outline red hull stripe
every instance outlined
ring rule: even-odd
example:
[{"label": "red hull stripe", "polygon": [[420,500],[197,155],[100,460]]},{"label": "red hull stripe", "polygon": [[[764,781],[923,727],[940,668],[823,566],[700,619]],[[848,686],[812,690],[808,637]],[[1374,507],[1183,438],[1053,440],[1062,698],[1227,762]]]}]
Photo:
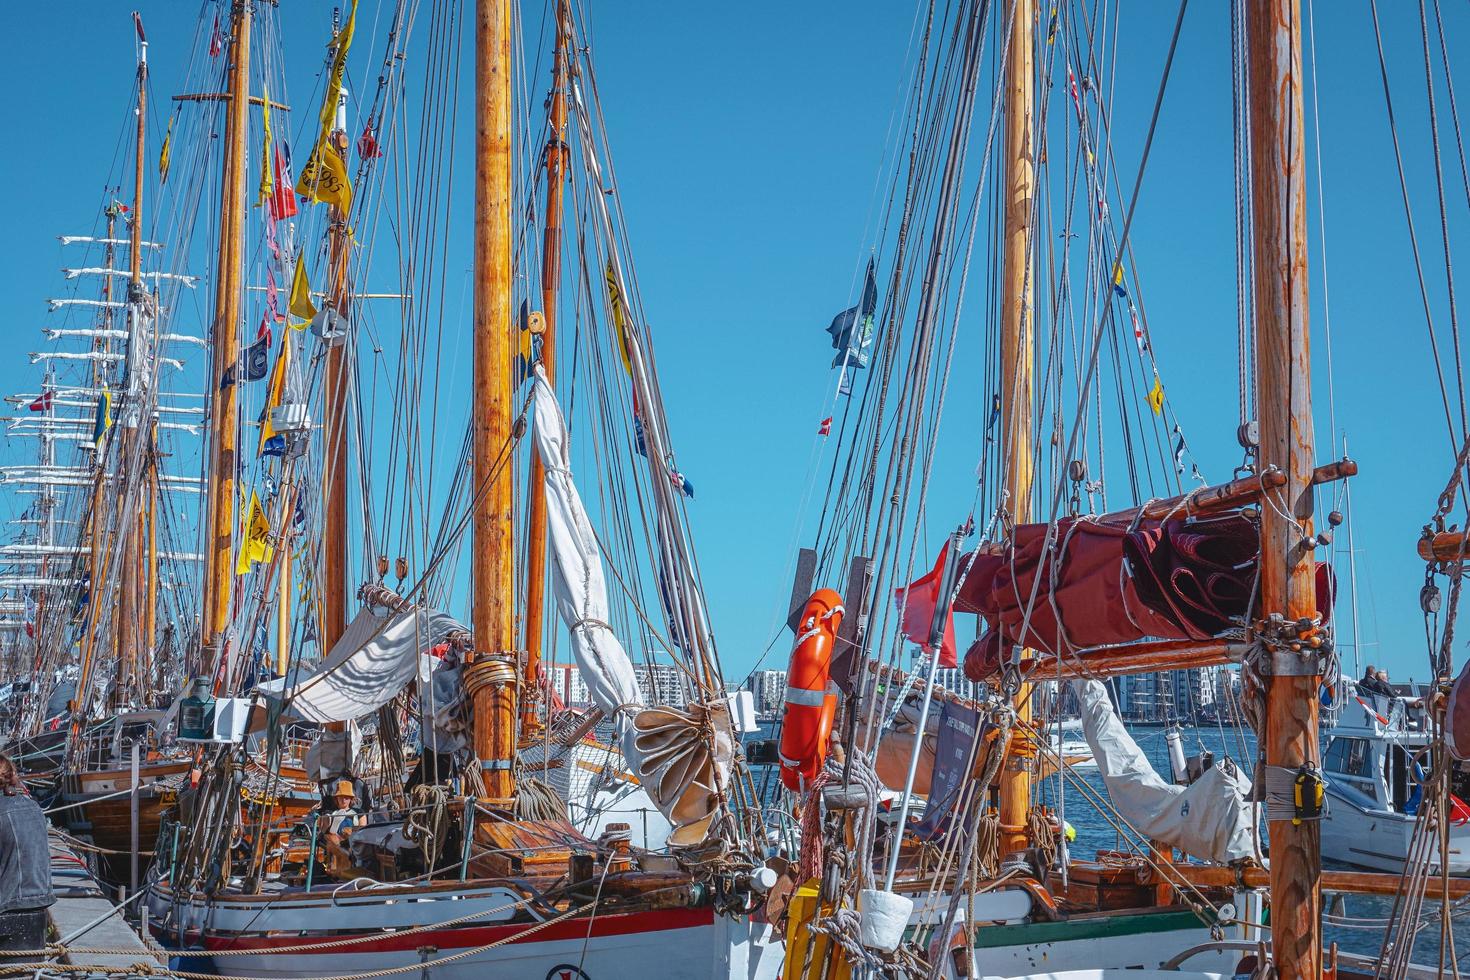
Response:
[{"label": "red hull stripe", "polygon": [[[413,951],[429,946],[448,952],[484,945],[514,936],[524,931],[532,922],[500,925],[472,926],[407,934],[387,932],[374,941],[319,949],[294,949],[289,955],[343,955]],[[712,925],[714,918],[713,910],[707,907],[599,915],[592,920],[591,936],[596,937],[626,935]],[[310,944],[333,942],[347,937],[342,935],[308,936],[233,937],[216,933],[202,937],[205,950],[248,949],[268,954],[276,947],[298,947]],[[589,934],[587,919],[573,918],[541,929],[525,937],[529,943],[584,938]]]}]

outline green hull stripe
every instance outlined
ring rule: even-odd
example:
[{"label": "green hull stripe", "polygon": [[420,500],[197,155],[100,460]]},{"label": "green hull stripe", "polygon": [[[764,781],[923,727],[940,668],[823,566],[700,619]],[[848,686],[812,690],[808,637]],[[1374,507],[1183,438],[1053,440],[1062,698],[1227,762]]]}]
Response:
[{"label": "green hull stripe", "polygon": [[977,928],[974,934],[974,948],[986,948],[1123,936],[1208,928],[1192,911],[1177,911],[1111,915],[1054,922],[1040,922],[984,926]]}]

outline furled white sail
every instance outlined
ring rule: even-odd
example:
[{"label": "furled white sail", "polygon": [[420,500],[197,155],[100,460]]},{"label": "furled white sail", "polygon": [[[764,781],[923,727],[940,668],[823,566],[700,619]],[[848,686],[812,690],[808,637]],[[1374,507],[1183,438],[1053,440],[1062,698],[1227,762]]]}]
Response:
[{"label": "furled white sail", "polygon": [[547,528],[557,609],[570,634],[572,651],[592,700],[615,725],[625,759],[660,810],[676,825],[670,842],[689,846],[703,841],[710,827],[718,799],[716,788],[724,782],[734,753],[727,708],[694,705],[684,711],[662,708],[644,709],[630,659],[608,621],[609,603],[599,547],[585,507],[571,476],[568,432],[555,395],[538,364],[534,380],[534,430],[536,446],[546,472]]},{"label": "furled white sail", "polygon": [[1093,680],[1078,680],[1071,683],[1079,701],[1085,737],[1095,758],[1113,807],[1142,836],[1177,847],[1196,858],[1225,862],[1258,857],[1255,839],[1256,805],[1247,800],[1251,786],[1247,777],[1232,765],[1216,764],[1188,787],[1170,784],[1159,776],[1116,714],[1104,683]]},{"label": "furled white sail", "polygon": [[267,696],[285,701],[285,714],[307,721],[320,723],[357,720],[389,702],[412,680],[428,683],[432,667],[431,647],[452,631],[466,632],[467,628],[446,613],[417,608],[385,617],[366,607],[360,611],[320,665],[307,678],[285,677],[261,683],[256,690]]},{"label": "furled white sail", "polygon": [[572,650],[592,701],[616,724],[628,764],[638,771],[630,731],[630,716],[642,707],[641,695],[630,659],[608,622],[610,615],[605,578],[596,537],[581,497],[571,477],[568,431],[554,393],[538,365],[534,381],[534,437],[546,473],[547,529],[553,569],[552,582],[558,613],[570,632]]}]

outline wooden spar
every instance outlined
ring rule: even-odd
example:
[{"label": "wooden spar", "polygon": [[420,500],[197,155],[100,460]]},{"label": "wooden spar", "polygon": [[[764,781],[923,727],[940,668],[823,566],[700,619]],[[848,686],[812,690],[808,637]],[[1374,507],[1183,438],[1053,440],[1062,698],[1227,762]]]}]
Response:
[{"label": "wooden spar", "polygon": [[[171,98],[176,102],[199,102],[230,101],[232,97],[230,93],[187,93],[175,95]],[[271,100],[270,109],[285,112],[290,112],[290,106]],[[266,103],[262,97],[250,96],[247,101],[249,105],[262,106]]]},{"label": "wooden spar", "polygon": [[[1270,885],[1270,876],[1267,870],[1258,866],[1249,866],[1239,869],[1224,866],[1183,863],[1172,867],[1171,878],[1180,878],[1197,887],[1234,887],[1261,888]],[[1371,895],[1397,895],[1402,882],[1399,874],[1350,871],[1323,870],[1320,879],[1322,890],[1337,893]],[[1451,876],[1449,897],[1453,900],[1470,896],[1470,879]]]},{"label": "wooden spar", "polygon": [[[279,550],[280,560],[277,586],[278,590],[276,616],[276,672],[278,676],[285,676],[290,662],[292,559],[291,536],[287,528],[281,528]],[[288,525],[296,506],[297,492],[293,487],[287,487],[284,494],[286,506],[281,511]]]},{"label": "wooden spar", "polygon": [[[325,366],[323,431],[325,436],[323,486],[323,603],[321,623],[322,649],[330,650],[345,632],[347,621],[348,532],[347,527],[348,411],[351,365],[348,359],[348,344],[343,343],[328,349]],[[351,300],[349,279],[350,233],[346,215],[334,204],[330,210],[328,237],[329,273],[328,306],[345,319],[350,311]],[[346,160],[347,137],[340,129],[330,136]]]},{"label": "wooden spar", "polygon": [[473,747],[480,766],[487,801],[509,801],[514,795],[513,763],[516,746],[516,707],[519,672],[513,651],[515,632],[514,600],[515,592],[511,469],[512,409],[511,371],[512,285],[511,189],[513,176],[511,81],[512,0],[477,0],[475,16],[475,90],[474,361],[473,477],[472,610],[474,654],[463,679],[473,707]]},{"label": "wooden spar", "polygon": [[[146,514],[141,508],[137,514],[119,514],[122,535],[120,560],[131,566],[119,577],[118,602],[114,623],[117,681],[114,698],[119,708],[128,702],[130,691],[138,676],[140,626],[137,608],[142,604],[146,557],[141,550]],[[137,85],[134,197],[129,221],[129,318],[138,318],[144,289],[141,272],[147,100],[147,41],[143,40],[140,15],[133,13],[140,40],[140,51],[136,75]],[[138,429],[123,426],[121,430],[122,450],[119,454],[119,470],[128,465],[135,455]],[[130,323],[128,345],[145,342],[141,320]],[[134,378],[128,393],[130,400],[141,394],[144,389]],[[139,405],[128,405],[129,414],[136,417]],[[141,363],[130,349],[130,361]],[[143,506],[148,506],[146,485]],[[138,425],[146,424],[141,417],[137,417]]]},{"label": "wooden spar", "polygon": [[[81,709],[90,686],[97,643],[98,621],[102,604],[97,598],[105,581],[103,529],[103,486],[105,479],[105,460],[101,453],[94,453],[95,471],[89,518],[90,544],[88,593],[89,597],[80,663],[80,673],[73,713],[72,735],[79,738],[84,718]],[[106,267],[112,271],[115,261],[115,224],[119,209],[115,203],[105,208],[106,226],[104,261]],[[102,397],[104,382],[102,362],[95,361],[92,368],[92,387]],[[104,304],[111,302],[113,276],[109,275],[104,278],[102,290]],[[110,332],[113,326],[113,307],[104,306],[103,323]],[[103,350],[110,342],[99,337],[94,343],[94,350]]]},{"label": "wooden spar", "polygon": [[[1260,614],[1282,614],[1288,622],[1316,617],[1314,551],[1302,541],[1312,533],[1313,420],[1310,387],[1306,213],[1299,0],[1261,0],[1246,8],[1250,87],[1255,316],[1260,466],[1277,466],[1287,480],[1282,489],[1284,508],[1265,507],[1261,513]],[[1321,977],[1320,896],[1320,824],[1314,820],[1269,819],[1274,971],[1283,980]],[[1294,770],[1318,762],[1318,678],[1309,667],[1285,667],[1286,657],[1277,656],[1267,682],[1265,747],[1266,765]]]},{"label": "wooden spar", "polygon": [[[208,469],[209,521],[205,547],[205,585],[201,639],[214,648],[213,656],[223,657],[233,589],[233,538],[235,519],[238,383],[222,383],[239,361],[238,331],[241,317],[241,276],[246,166],[245,144],[248,105],[250,42],[252,13],[250,0],[235,0],[231,14],[229,83],[230,97],[226,112],[221,190],[220,235],[218,252],[214,314],[211,332],[214,351],[208,406],[212,455]],[[204,663],[205,670],[213,674],[219,667],[219,660]]]},{"label": "wooden spar", "polygon": [[[547,189],[542,258],[542,313],[544,317],[539,360],[549,385],[555,386],[555,336],[563,223],[563,191],[566,178],[566,137],[569,76],[570,16],[567,0],[557,0],[557,32],[553,60],[553,86],[549,107],[550,134],[544,151]],[[539,729],[538,702],[539,676],[545,616],[546,532],[545,470],[538,453],[531,453],[527,573],[526,645],[521,714],[522,736],[529,738]]]},{"label": "wooden spar", "polygon": [[155,649],[157,630],[158,568],[157,528],[157,507],[159,492],[157,438],[157,420],[150,420],[149,428],[145,491],[146,503],[144,514],[146,542],[144,585],[143,633],[149,680],[153,677]]},{"label": "wooden spar", "polygon": [[[1286,476],[1272,466],[1258,475],[1236,479],[1223,484],[1199,488],[1188,494],[1151,501],[1141,506],[1104,514],[1099,520],[1108,523],[1126,523],[1138,518],[1160,520],[1171,517],[1182,517],[1230,509],[1259,502],[1263,492],[1278,490],[1286,484]],[[1317,485],[1348,478],[1357,475],[1358,465],[1354,460],[1345,458],[1318,467],[1312,471],[1311,483]]]},{"label": "wooden spar", "polygon": [[[1006,486],[1010,510],[1018,524],[1031,520],[1033,467],[1031,456],[1034,353],[1031,251],[1031,229],[1034,202],[1033,115],[1033,0],[1014,0],[1007,61],[1005,155],[1006,166],[1001,327],[1001,439],[1007,453]],[[1031,759],[1018,752],[1008,755],[1000,782],[1001,854],[1024,848],[1031,793]],[[1031,720],[1030,686],[1023,684],[1015,697],[1018,722],[1024,727]]]},{"label": "wooden spar", "polygon": [[1465,544],[1465,532],[1456,530],[1427,535],[1420,538],[1417,548],[1418,554],[1423,560],[1433,562],[1459,562],[1463,554],[1470,557],[1470,551]]},{"label": "wooden spar", "polygon": [[1050,654],[1036,653],[1033,660],[1023,665],[1023,671],[1033,671],[1043,679],[1072,679],[1105,677],[1177,669],[1198,668],[1238,662],[1245,651],[1245,644],[1236,640],[1211,639],[1202,641],[1188,640],[1156,640],[1096,648],[1058,659]]}]

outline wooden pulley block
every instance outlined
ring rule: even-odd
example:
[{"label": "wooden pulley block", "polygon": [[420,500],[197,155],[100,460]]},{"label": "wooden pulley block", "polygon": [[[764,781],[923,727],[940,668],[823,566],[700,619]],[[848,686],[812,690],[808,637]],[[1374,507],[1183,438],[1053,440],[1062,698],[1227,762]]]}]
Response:
[{"label": "wooden pulley block", "polygon": [[546,321],[543,311],[531,311],[527,319],[527,329],[534,335],[540,335],[544,333],[546,328]]}]

